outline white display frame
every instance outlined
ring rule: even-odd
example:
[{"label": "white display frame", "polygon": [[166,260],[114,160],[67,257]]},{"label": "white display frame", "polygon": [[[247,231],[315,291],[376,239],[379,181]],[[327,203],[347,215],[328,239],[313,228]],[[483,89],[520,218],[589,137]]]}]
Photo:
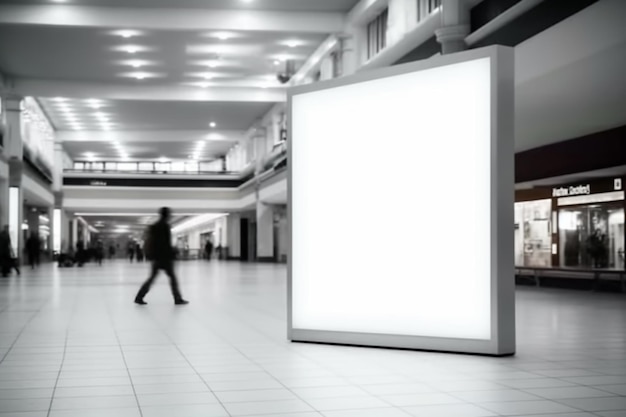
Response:
[{"label": "white display frame", "polygon": [[[514,49],[507,47],[493,46],[449,55],[438,56],[430,59],[356,74],[336,79],[288,89],[288,121],[289,125],[288,154],[288,240],[288,339],[294,342],[305,342],[452,352],[502,356],[515,354],[515,291],[514,268],[514,231],[512,225],[514,221]],[[397,334],[380,334],[302,329],[293,327],[293,244],[297,241],[293,234],[292,166],[298,162],[293,160],[292,100],[296,95],[334,88],[475,60],[489,57],[491,70],[491,146],[489,158],[491,162],[490,185],[491,195],[490,208],[492,213],[490,234],[491,246],[491,297],[490,301],[491,321],[491,339],[472,339],[427,337]],[[463,274],[462,267],[452,273]],[[450,266],[441,265],[442,271]]]}]

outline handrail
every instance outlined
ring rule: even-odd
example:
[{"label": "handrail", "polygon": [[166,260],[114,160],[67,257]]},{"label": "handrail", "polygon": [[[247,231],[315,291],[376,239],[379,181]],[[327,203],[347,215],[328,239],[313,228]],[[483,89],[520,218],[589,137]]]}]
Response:
[{"label": "handrail", "polygon": [[161,175],[165,174],[176,175],[239,175],[239,172],[221,171],[180,171],[140,170],[135,170],[131,171],[125,170],[121,170],[83,169],[78,169],[68,168],[63,170],[64,173],[73,174],[123,174],[127,175],[140,174],[150,174]]}]

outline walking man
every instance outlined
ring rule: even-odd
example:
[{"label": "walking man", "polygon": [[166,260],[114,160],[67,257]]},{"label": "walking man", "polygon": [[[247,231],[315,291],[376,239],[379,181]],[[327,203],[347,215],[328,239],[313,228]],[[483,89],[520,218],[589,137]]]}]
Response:
[{"label": "walking man", "polygon": [[170,208],[164,207],[159,210],[160,216],[159,221],[150,227],[147,240],[145,246],[146,252],[152,261],[151,275],[145,282],[140,289],[135,298],[135,303],[142,305],[148,304],[143,299],[149,291],[159,271],[162,270],[168,275],[175,304],[180,305],[188,304],[188,301],[183,299],[179,289],[177,279],[174,272],[174,250],[172,247],[171,231],[169,223],[170,215]]}]

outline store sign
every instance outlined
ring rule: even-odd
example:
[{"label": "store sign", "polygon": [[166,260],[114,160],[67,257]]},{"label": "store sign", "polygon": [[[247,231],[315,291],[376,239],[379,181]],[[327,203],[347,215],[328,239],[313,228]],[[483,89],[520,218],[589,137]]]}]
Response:
[{"label": "store sign", "polygon": [[562,197],[583,195],[587,195],[591,194],[591,188],[590,184],[586,184],[588,185],[584,185],[565,187],[553,188],[552,197]]},{"label": "store sign", "polygon": [[91,181],[90,184],[92,186],[107,186],[107,182],[103,181]]}]

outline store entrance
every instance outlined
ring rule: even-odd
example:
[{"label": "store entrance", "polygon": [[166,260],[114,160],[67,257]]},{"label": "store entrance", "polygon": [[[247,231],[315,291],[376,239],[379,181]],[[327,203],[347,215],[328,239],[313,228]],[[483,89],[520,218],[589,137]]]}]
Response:
[{"label": "store entrance", "polygon": [[562,208],[559,210],[560,256],[561,265],[567,267],[624,269],[624,206],[619,202]]}]

